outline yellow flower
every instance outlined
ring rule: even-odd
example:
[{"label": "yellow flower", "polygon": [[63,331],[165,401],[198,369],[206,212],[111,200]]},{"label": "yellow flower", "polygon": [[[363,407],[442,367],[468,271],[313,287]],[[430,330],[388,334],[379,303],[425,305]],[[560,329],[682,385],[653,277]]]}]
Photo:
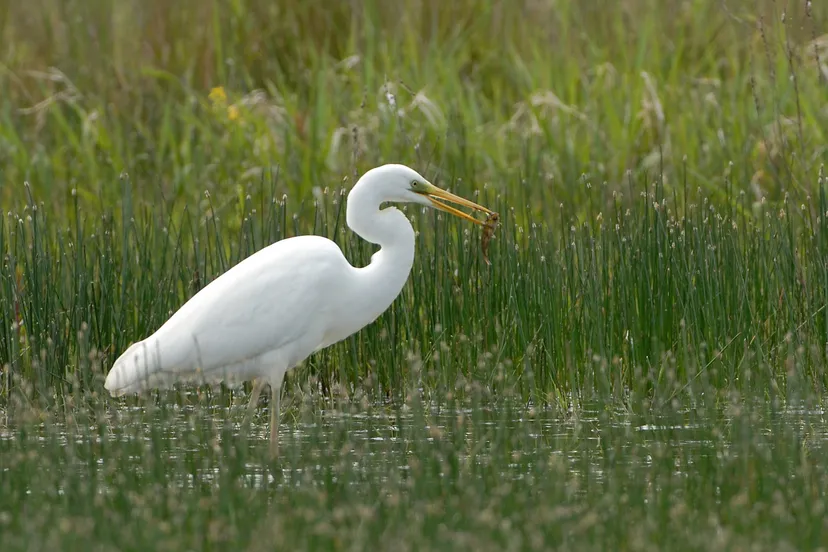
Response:
[{"label": "yellow flower", "polygon": [[228,121],[235,121],[240,118],[241,114],[239,107],[236,105],[227,105],[228,99],[227,94],[223,86],[218,86],[211,89],[208,98],[211,103],[215,113],[219,113],[224,111]]},{"label": "yellow flower", "polygon": [[225,91],[222,86],[212,88],[209,94],[208,98],[214,105],[219,104],[225,104],[227,100],[227,96]]}]

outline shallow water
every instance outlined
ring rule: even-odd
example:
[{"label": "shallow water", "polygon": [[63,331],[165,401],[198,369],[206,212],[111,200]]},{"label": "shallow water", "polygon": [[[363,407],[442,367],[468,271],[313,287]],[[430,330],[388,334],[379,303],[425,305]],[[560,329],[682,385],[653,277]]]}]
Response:
[{"label": "shallow water", "polygon": [[8,550],[57,546],[62,549],[256,549],[262,545],[308,549],[590,549],[812,549],[826,544],[825,491],[828,486],[828,426],[824,410],[805,405],[780,409],[739,404],[713,409],[691,408],[669,412],[636,414],[602,404],[563,412],[503,403],[491,406],[465,404],[439,408],[370,406],[363,408],[347,403],[340,409],[305,405],[288,409],[282,417],[279,459],[268,456],[267,408],[261,408],[247,437],[242,432],[243,409],[207,405],[115,408],[90,414],[78,412],[64,419],[27,420],[8,415],[0,433],[0,524]]}]

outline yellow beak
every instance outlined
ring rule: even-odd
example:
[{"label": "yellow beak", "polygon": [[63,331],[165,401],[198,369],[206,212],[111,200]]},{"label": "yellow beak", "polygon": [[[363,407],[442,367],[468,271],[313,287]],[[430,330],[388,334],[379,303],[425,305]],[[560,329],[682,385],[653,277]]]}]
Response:
[{"label": "yellow beak", "polygon": [[431,202],[433,207],[439,210],[444,211],[479,225],[483,225],[485,221],[476,218],[456,208],[445,203],[446,201],[470,208],[476,211],[481,211],[491,215],[494,212],[487,208],[442,189],[429,183],[425,187],[425,189],[417,191],[428,198]]}]

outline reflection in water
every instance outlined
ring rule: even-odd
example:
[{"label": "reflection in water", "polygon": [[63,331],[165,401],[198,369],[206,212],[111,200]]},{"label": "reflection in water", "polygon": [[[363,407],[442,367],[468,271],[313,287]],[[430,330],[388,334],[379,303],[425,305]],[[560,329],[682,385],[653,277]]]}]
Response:
[{"label": "reflection in water", "polygon": [[176,550],[217,549],[342,549],[342,542],[354,542],[354,549],[437,549],[449,542],[452,549],[558,549],[756,549],[749,544],[762,540],[771,549],[815,549],[825,533],[825,490],[828,486],[828,429],[823,412],[800,404],[780,411],[762,403],[708,407],[696,404],[654,413],[598,403],[571,410],[533,408],[505,401],[493,405],[465,404],[460,408],[350,404],[335,408],[303,404],[286,409],[281,430],[281,457],[270,459],[266,408],[261,410],[247,436],[241,424],[245,409],[201,403],[180,407],[159,400],[159,405],[33,416],[10,413],[0,425],[0,525],[5,549],[67,549],[67,535],[74,536],[78,549],[124,549],[125,538],[137,550]]},{"label": "reflection in water", "polygon": [[600,405],[564,413],[509,404],[501,406],[429,409],[378,407],[356,412],[351,404],[344,409],[305,408],[286,417],[281,429],[282,457],[274,464],[265,454],[270,433],[262,411],[245,436],[241,409],[215,406],[124,407],[108,414],[107,422],[82,424],[78,415],[69,422],[41,422],[27,427],[21,438],[21,425],[0,426],[0,439],[8,449],[23,437],[30,447],[42,447],[47,454],[54,446],[82,451],[67,458],[79,469],[89,469],[91,460],[102,474],[112,462],[142,478],[162,464],[167,482],[185,488],[214,484],[231,474],[249,488],[314,484],[321,477],[337,483],[347,461],[348,485],[405,480],[423,460],[434,460],[438,466],[434,474],[443,478],[458,470],[498,468],[503,479],[519,480],[551,462],[563,463],[566,472],[601,483],[607,471],[623,466],[644,476],[654,463],[669,457],[675,475],[687,475],[705,459],[744,454],[749,450],[740,441],[747,434],[773,436],[777,427],[798,427],[807,432],[811,443],[828,438],[828,428],[823,411],[799,406],[776,412],[740,408],[737,415],[724,409],[702,414],[694,409],[658,414],[637,415]]}]

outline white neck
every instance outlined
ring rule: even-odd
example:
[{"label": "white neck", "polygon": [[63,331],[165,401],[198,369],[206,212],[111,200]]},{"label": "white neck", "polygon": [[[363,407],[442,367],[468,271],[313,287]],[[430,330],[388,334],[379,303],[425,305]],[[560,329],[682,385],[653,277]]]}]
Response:
[{"label": "white neck", "polygon": [[407,279],[413,264],[415,248],[415,235],[412,226],[403,213],[394,207],[390,207],[380,210],[380,205],[384,199],[378,192],[377,187],[368,185],[366,181],[359,181],[349,193],[347,201],[346,222],[353,231],[367,241],[378,245],[382,248],[372,256],[371,262],[367,267],[356,269],[359,274],[354,292],[362,298],[361,304],[370,306],[366,316],[368,324],[388,308],[401,291]]}]

